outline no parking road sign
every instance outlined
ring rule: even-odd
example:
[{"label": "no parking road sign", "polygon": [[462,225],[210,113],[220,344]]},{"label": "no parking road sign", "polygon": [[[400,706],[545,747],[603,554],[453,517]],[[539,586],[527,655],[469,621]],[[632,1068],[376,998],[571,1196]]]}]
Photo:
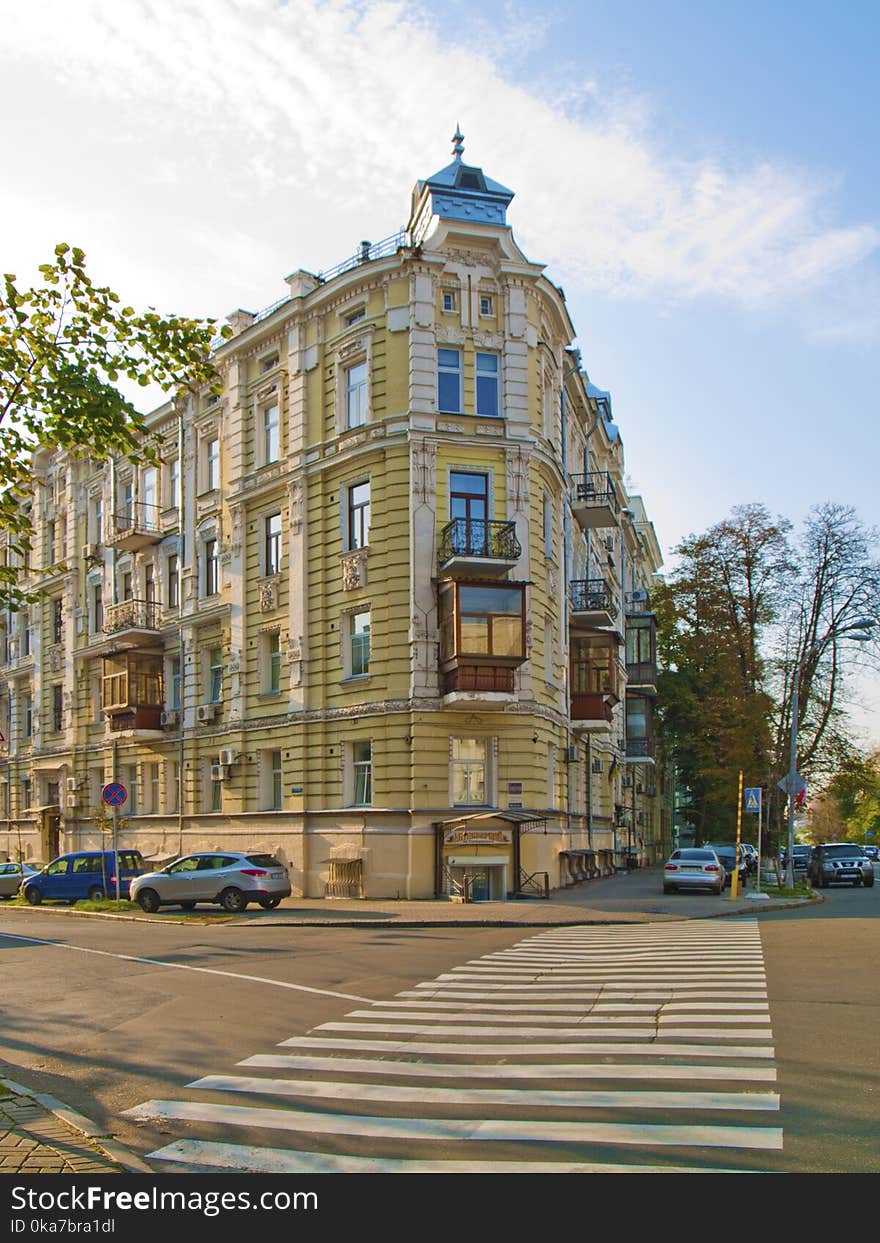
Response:
[{"label": "no parking road sign", "polygon": [[112,807],[117,807],[123,805],[127,799],[127,791],[125,786],[120,783],[112,782],[103,787],[102,792],[102,798],[105,803]]}]

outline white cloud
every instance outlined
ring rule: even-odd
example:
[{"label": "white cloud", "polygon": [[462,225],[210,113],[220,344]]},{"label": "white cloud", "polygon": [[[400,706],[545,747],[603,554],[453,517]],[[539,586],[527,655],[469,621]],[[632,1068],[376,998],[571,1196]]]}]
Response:
[{"label": "white cloud", "polygon": [[[21,175],[4,193],[3,208],[29,257],[78,225],[114,265],[124,262],[133,280],[163,267],[163,290],[180,304],[195,270],[205,273],[205,297],[277,297],[266,283],[297,266],[326,267],[354,250],[361,237],[379,238],[404,223],[411,184],[449,161],[447,139],[458,120],[466,134],[466,157],[518,192],[510,217],[530,257],[548,262],[555,278],[624,295],[674,300],[710,296],[749,306],[799,296],[854,268],[879,247],[880,231],[871,224],[827,225],[824,212],[835,188],[809,171],[766,162],[745,167],[672,156],[645,125],[643,100],[607,100],[588,83],[552,97],[506,79],[499,63],[434,28],[430,14],[408,3],[332,0],[86,0],[42,0],[39,5],[2,0],[6,92],[28,102],[27,121],[9,139]],[[509,11],[504,45],[521,53],[536,33],[532,20]],[[35,190],[51,183],[51,203]]]}]

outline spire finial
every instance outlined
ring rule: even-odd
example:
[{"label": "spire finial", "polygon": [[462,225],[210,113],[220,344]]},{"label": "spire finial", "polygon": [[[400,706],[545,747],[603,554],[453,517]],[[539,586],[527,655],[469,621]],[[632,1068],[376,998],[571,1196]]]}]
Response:
[{"label": "spire finial", "polygon": [[453,153],[456,161],[461,161],[463,152],[463,145],[464,137],[460,131],[460,126],[457,122],[456,131],[452,138],[453,144]]}]

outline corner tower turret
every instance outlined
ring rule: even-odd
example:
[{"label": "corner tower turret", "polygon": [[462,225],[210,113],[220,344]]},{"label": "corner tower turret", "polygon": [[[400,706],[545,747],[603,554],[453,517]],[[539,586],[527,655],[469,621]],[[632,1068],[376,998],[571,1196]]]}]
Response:
[{"label": "corner tower turret", "polygon": [[457,126],[453,140],[454,161],[428,179],[418,181],[413,189],[411,216],[407,227],[416,246],[428,235],[437,219],[443,218],[506,227],[506,208],[514,196],[514,192],[486,176],[480,167],[467,165],[463,161],[463,136]]}]

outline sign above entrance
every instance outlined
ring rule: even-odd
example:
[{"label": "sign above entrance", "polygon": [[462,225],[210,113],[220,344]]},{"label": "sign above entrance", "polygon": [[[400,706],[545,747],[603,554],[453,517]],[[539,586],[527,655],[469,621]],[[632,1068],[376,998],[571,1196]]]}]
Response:
[{"label": "sign above entrance", "polygon": [[457,828],[459,829],[445,829],[444,834],[444,844],[462,844],[475,845],[479,844],[502,845],[510,844],[512,837],[512,830],[468,829]]}]

